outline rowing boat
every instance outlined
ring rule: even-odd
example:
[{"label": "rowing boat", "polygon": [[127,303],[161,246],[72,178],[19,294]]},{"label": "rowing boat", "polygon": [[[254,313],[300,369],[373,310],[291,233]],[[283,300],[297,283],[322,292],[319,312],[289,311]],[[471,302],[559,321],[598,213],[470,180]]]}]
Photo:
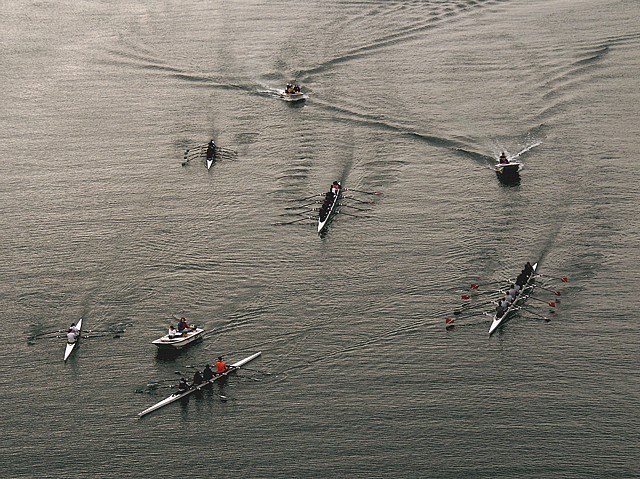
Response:
[{"label": "rowing boat", "polygon": [[75,335],[75,339],[72,343],[68,342],[67,343],[65,350],[64,359],[62,360],[66,361],[73,351],[78,343],[80,338],[82,325],[82,318],[80,318],[76,324],[77,332]]},{"label": "rowing boat", "polygon": [[337,193],[333,194],[332,202],[327,207],[325,203],[320,210],[318,220],[318,234],[320,234],[326,227],[335,213],[335,209],[342,194],[342,188],[341,183],[338,182],[339,187]]},{"label": "rowing boat", "polygon": [[215,377],[196,386],[191,386],[191,388],[184,392],[179,393],[175,393],[138,414],[139,419],[140,418],[169,404],[179,400],[188,396],[194,392],[198,391],[211,384],[227,376],[249,362],[261,355],[261,351],[254,354],[235,363],[231,364],[226,372],[215,376]]},{"label": "rowing boat", "polygon": [[501,316],[494,314],[493,320],[489,330],[489,335],[491,335],[502,323],[507,321],[512,314],[523,304],[533,291],[535,284],[533,283],[538,264],[536,262],[532,267],[532,271],[522,289],[514,301]]},{"label": "rowing boat", "polygon": [[205,333],[205,329],[197,327],[184,334],[170,335],[168,334],[160,338],[153,341],[152,343],[162,350],[179,350],[201,339]]},{"label": "rowing boat", "polygon": [[213,143],[209,145],[207,150],[205,162],[207,170],[209,170],[214,162],[215,162],[217,153],[217,147]]}]

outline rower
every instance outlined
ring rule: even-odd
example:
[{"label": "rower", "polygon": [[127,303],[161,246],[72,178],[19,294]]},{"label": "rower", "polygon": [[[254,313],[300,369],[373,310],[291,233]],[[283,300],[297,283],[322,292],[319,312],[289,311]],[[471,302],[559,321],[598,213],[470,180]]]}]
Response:
[{"label": "rower", "polygon": [[196,370],[194,374],[193,383],[194,386],[197,386],[203,383],[204,380],[202,375],[199,370]]},{"label": "rower", "polygon": [[533,268],[529,261],[525,265],[523,272],[528,276],[533,272]]},{"label": "rower", "polygon": [[173,325],[170,325],[168,332],[168,335],[169,339],[173,339],[177,334],[178,336],[178,332]]},{"label": "rower", "polygon": [[333,194],[337,194],[339,192],[340,188],[340,184],[338,181],[334,181],[332,185],[331,186],[331,191]]},{"label": "rower", "polygon": [[223,374],[227,372],[229,368],[223,360],[222,356],[219,356],[217,361],[216,364],[216,374],[221,375],[219,374]]},{"label": "rower", "polygon": [[503,151],[500,156],[499,161],[500,164],[509,164],[509,162],[504,151]]},{"label": "rower", "polygon": [[70,344],[72,344],[76,342],[78,334],[72,330],[74,328],[70,328],[67,334],[67,342]]},{"label": "rower", "polygon": [[516,295],[517,296],[519,289],[520,288],[517,288],[515,284],[512,284],[510,289],[508,291],[508,295],[515,299]]},{"label": "rower", "polygon": [[207,364],[204,369],[202,375],[202,376],[205,381],[209,381],[214,378],[214,374],[211,368],[210,364]]},{"label": "rower", "polygon": [[211,161],[214,157],[215,151],[216,146],[213,139],[211,139],[208,145],[206,154],[207,160]]},{"label": "rower", "polygon": [[183,393],[189,390],[191,388],[184,377],[182,377],[179,382],[177,388],[179,393]]}]

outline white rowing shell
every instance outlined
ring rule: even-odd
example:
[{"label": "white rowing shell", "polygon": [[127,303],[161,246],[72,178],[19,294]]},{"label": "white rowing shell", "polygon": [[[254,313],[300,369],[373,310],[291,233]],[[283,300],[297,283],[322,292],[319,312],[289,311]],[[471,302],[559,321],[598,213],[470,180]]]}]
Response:
[{"label": "white rowing shell", "polygon": [[65,350],[64,359],[62,360],[66,361],[73,351],[79,340],[81,335],[82,322],[82,318],[76,323],[76,327],[78,328],[78,334],[74,343],[67,343]]},{"label": "white rowing shell", "polygon": [[228,371],[222,374],[216,376],[212,379],[190,389],[183,393],[175,393],[138,414],[139,418],[144,416],[166,405],[185,397],[198,390],[200,390],[204,387],[226,376],[230,373],[238,369],[245,364],[261,355],[261,351],[230,365]]}]

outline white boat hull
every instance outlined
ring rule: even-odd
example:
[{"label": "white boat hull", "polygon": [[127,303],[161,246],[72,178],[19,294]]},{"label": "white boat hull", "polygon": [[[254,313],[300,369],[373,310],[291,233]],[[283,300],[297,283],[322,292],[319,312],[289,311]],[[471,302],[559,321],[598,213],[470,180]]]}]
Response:
[{"label": "white boat hull", "polygon": [[294,102],[306,100],[309,97],[305,94],[300,92],[301,93],[296,93],[288,94],[283,92],[281,95],[281,98],[286,101],[290,102]]},{"label": "white boat hull", "polygon": [[72,343],[67,343],[65,350],[64,356],[63,360],[66,361],[73,351],[78,343],[81,335],[82,322],[82,318],[81,317],[76,324],[77,329],[78,327],[78,332],[76,336],[76,340]]},{"label": "white boat hull", "polygon": [[186,336],[178,335],[171,337],[167,335],[151,342],[159,348],[165,350],[180,350],[199,340],[204,336],[205,330],[202,328],[196,328],[195,330],[186,334]]},{"label": "white boat hull", "polygon": [[342,187],[335,196],[332,204],[324,220],[318,219],[318,234],[320,234],[326,227],[330,221],[334,213],[334,211],[341,196],[342,192]]},{"label": "white boat hull", "polygon": [[242,367],[245,364],[251,361],[261,355],[261,351],[230,365],[228,370],[224,373],[216,376],[212,379],[190,389],[182,393],[174,393],[174,394],[139,413],[138,416],[140,418],[169,404],[186,397],[196,391],[198,391],[211,384],[227,376],[231,373]]},{"label": "white boat hull", "polygon": [[537,269],[538,263],[536,263],[532,266],[533,270],[532,273],[523,287],[521,292],[503,315],[498,318],[495,314],[489,330],[489,335],[492,335],[501,324],[507,321],[509,317],[519,306],[525,302],[535,286],[532,283],[535,273]]}]

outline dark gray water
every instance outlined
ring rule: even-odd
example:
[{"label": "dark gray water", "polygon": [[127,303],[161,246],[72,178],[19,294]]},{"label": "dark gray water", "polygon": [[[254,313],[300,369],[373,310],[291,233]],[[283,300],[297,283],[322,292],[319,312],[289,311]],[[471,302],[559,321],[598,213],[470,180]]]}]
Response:
[{"label": "dark gray water", "polygon": [[[9,338],[2,352],[2,422],[0,476],[7,477],[457,477],[637,477],[640,382],[638,321],[640,274],[636,183],[640,145],[640,3],[631,1],[571,0],[252,2],[98,2],[5,0],[0,7],[2,53],[0,132],[1,305]],[[459,296],[473,282],[502,280],[517,273],[525,261],[539,261],[541,272],[570,283],[547,282],[563,294],[550,323],[540,320],[550,309],[537,300],[489,339],[487,316],[461,316],[454,331],[445,332],[444,321],[463,303]],[[172,392],[139,393],[150,381],[173,380],[223,353],[232,362],[259,350],[263,356],[221,386],[137,421],[136,414]],[[302,198],[321,193],[337,178],[350,188],[380,192],[367,213],[345,208],[321,239],[311,223],[276,226]],[[162,335],[177,314],[212,331],[205,340],[172,360],[159,358],[151,341]],[[32,334],[62,329],[82,316],[87,329],[112,332],[83,340],[67,365],[62,362],[64,339],[25,340]],[[238,152],[207,170],[199,159],[183,167],[183,154],[214,137],[221,147]],[[490,167],[503,149],[525,163],[519,187],[501,186]],[[295,79],[310,96],[303,106],[280,101],[276,91]],[[554,301],[553,293],[539,289],[538,299]]]}]

